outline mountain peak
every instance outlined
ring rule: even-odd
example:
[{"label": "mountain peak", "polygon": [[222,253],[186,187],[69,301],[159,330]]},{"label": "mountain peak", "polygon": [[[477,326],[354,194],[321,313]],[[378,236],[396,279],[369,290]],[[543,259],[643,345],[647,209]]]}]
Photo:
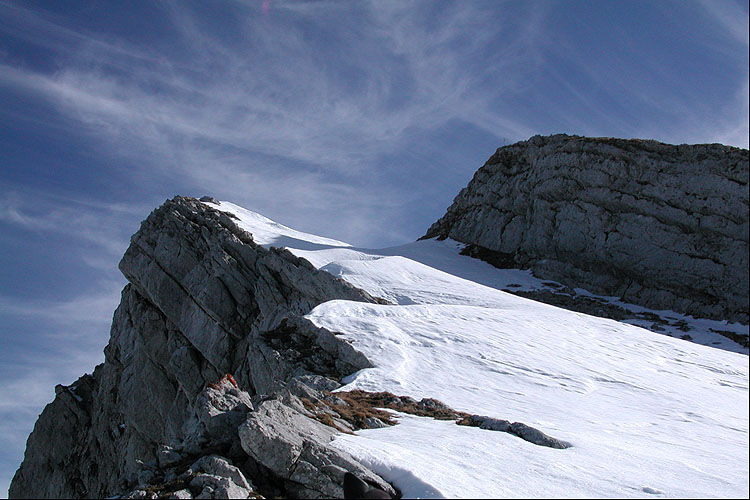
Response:
[{"label": "mountain peak", "polygon": [[748,151],[716,144],[674,146],[653,141],[556,135],[535,137],[497,150],[456,198],[443,217],[430,227],[425,237],[450,238],[471,245],[487,258],[504,259],[517,268],[531,269],[536,276],[654,309],[668,309],[703,317],[748,323]]},{"label": "mountain peak", "polygon": [[[581,276],[602,281],[609,270],[572,259],[572,243],[591,245],[595,256],[599,243],[574,239],[608,228],[600,247],[614,259],[617,239],[639,228],[643,247],[632,246],[633,262],[656,273],[652,285],[681,270],[671,262],[651,263],[647,257],[658,250],[691,248],[730,273],[738,263],[725,262],[727,245],[747,243],[747,192],[735,193],[734,184],[747,186],[747,152],[726,151],[740,166],[717,167],[714,145],[682,147],[621,140],[551,136],[500,148],[428,234],[439,237],[381,250],[357,249],[343,242],[297,231],[229,202],[176,196],[152,212],[134,236],[119,266],[129,282],[115,313],[104,363],[69,386],[58,385],[55,397],[39,418],[9,492],[11,497],[125,497],[129,498],[340,497],[352,490],[375,497],[617,497],[648,494],[747,497],[748,350],[729,338],[747,339],[747,325],[727,322],[720,311],[742,318],[727,299],[714,307],[693,298],[704,318],[628,304],[620,297],[603,296],[562,278]],[[508,243],[516,232],[552,247],[545,258]],[[719,198],[675,174],[679,170],[725,190]],[[494,267],[471,255],[529,265],[532,270]],[[558,281],[534,274],[567,266],[573,269]],[[661,299],[680,306],[679,290],[665,287]],[[697,291],[715,270],[709,265],[692,270],[709,273],[688,288]],[[570,311],[582,305],[619,321]],[[737,285],[722,273],[713,290]],[[704,169],[682,165],[683,155],[690,155]],[[692,201],[673,201],[681,188]],[[699,222],[680,217],[689,209]],[[496,223],[505,213],[514,215],[504,224]],[[605,212],[609,227],[595,217]],[[621,193],[614,203],[605,194]]]}]

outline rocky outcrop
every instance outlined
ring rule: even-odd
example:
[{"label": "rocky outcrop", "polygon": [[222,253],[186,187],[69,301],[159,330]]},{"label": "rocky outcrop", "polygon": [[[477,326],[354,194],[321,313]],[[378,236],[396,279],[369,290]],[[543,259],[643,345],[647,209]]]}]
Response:
[{"label": "rocky outcrop", "polygon": [[[346,470],[373,481],[390,494],[395,493],[389,485],[342,452],[326,446],[334,432],[313,418],[289,389],[313,396],[340,386],[339,378],[371,365],[365,357],[332,332],[316,327],[302,316],[324,301],[338,299],[377,302],[374,298],[283,250],[256,246],[251,235],[238,227],[230,215],[190,198],[176,197],[154,211],[140,226],[119,266],[129,281],[113,319],[110,341],[105,349],[105,362],[70,386],[57,386],[55,400],[44,409],[27,443],[25,457],[10,486],[9,497],[107,497],[154,498],[158,496],[214,498],[272,496],[325,497],[341,494]],[[278,431],[294,424],[294,435]]]},{"label": "rocky outcrop", "polygon": [[384,491],[395,493],[389,484],[345,454],[326,445],[337,431],[310,418],[301,401],[292,394],[286,394],[276,399],[263,401],[239,428],[239,434],[242,447],[250,457],[279,477],[287,481],[286,493],[293,498],[315,496],[326,498],[343,498],[343,482],[345,472],[353,472],[377,484]]},{"label": "rocky outcrop", "polygon": [[656,309],[670,309],[700,317],[748,323],[748,151],[717,144],[672,146],[654,141],[556,136],[534,138],[498,149],[459,194],[444,216],[427,231],[426,237],[451,238],[470,245],[469,251],[505,267],[529,268],[540,277]]},{"label": "rocky outcrop", "polygon": [[527,441],[540,446],[545,446],[557,449],[565,449],[573,446],[569,443],[549,436],[537,429],[520,422],[510,422],[506,420],[477,415],[470,415],[457,422],[460,425],[476,427],[486,430],[491,430],[513,434]]}]

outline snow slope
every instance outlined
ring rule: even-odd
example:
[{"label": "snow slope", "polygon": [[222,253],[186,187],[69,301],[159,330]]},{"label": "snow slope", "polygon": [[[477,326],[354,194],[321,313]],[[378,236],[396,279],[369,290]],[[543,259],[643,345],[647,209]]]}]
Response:
[{"label": "snow slope", "polygon": [[253,234],[254,240],[258,244],[266,246],[287,247],[301,249],[316,249],[333,246],[338,247],[349,247],[349,243],[301,232],[275,222],[262,215],[226,201],[222,201],[219,205],[211,203],[207,204],[226,212],[232,213],[237,217],[235,221],[240,227]]},{"label": "snow slope", "polygon": [[[307,315],[316,324],[342,333],[376,365],[352,375],[343,390],[357,388],[413,396],[438,398],[455,409],[528,424],[574,445],[563,451],[537,446],[506,433],[459,426],[452,423],[401,414],[398,426],[340,436],[333,442],[401,488],[405,497],[748,497],[748,356],[657,334],[632,325],[572,312],[499,291],[510,282],[532,289],[543,285],[524,271],[499,270],[459,254],[455,242],[425,241],[379,251],[356,249],[342,243],[297,232],[223,201],[218,208],[234,213],[262,245],[285,241],[292,252],[370,292],[398,305],[382,305],[337,301],[321,304]],[[747,332],[747,326],[712,324]]]}]

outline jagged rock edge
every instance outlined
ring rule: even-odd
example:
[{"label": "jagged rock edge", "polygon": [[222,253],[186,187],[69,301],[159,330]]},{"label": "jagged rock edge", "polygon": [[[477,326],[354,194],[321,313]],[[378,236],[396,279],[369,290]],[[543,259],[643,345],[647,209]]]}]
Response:
[{"label": "jagged rock edge", "polygon": [[[92,422],[96,417],[95,413],[96,409],[92,410],[99,402],[94,401],[94,390],[101,390],[100,383],[101,375],[108,370],[115,370],[115,385],[111,388],[116,394],[120,379],[126,366],[120,365],[120,372],[116,371],[116,363],[120,358],[119,346],[113,344],[117,325],[113,321],[113,335],[106,351],[110,354],[107,362],[97,367],[93,374],[84,376],[77,382],[78,386],[92,385],[91,398],[87,399],[71,389],[58,391],[56,398],[45,410],[40,417],[35,430],[30,437],[24,462],[14,478],[10,491],[11,497],[32,496],[51,496],[55,497],[74,496],[78,497],[87,496],[111,496],[113,492],[121,492],[126,489],[128,484],[133,484],[133,472],[132,462],[130,468],[120,465],[119,469],[115,466],[112,472],[113,476],[120,476],[116,481],[111,478],[103,480],[97,476],[98,466],[113,465],[104,460],[91,460],[87,462],[84,455],[89,455],[91,443],[84,439],[79,439],[79,448],[69,447],[68,453],[62,462],[55,464],[50,468],[58,467],[58,472],[67,465],[72,476],[67,478],[61,478],[47,482],[43,485],[32,485],[28,478],[24,479],[26,475],[34,477],[34,455],[45,455],[46,451],[34,446],[34,437],[41,422],[55,421],[55,415],[75,414],[74,408],[86,410],[81,416],[83,423],[79,423],[77,427],[83,425],[84,435],[88,435],[93,426],[102,422]],[[199,376],[203,376],[207,384],[207,377],[218,378],[226,367],[219,363],[215,366],[211,365],[209,358],[204,356],[205,352],[188,337],[181,336],[182,332],[178,325],[170,323],[170,317],[171,310],[160,301],[154,299],[154,292],[158,287],[154,288],[147,283],[141,283],[126,265],[127,252],[121,263],[121,268],[128,278],[131,284],[123,290],[123,302],[118,310],[127,318],[122,322],[132,329],[136,327],[129,315],[134,303],[136,308],[141,307],[143,313],[135,320],[145,322],[138,327],[145,331],[149,326],[145,324],[149,321],[158,323],[155,330],[164,336],[165,341],[176,341],[178,347],[168,352],[172,355],[183,349],[200,355],[199,361],[204,365],[200,370]],[[233,223],[228,216],[201,203],[200,207],[204,213],[213,213],[214,222],[219,221],[220,225],[242,244],[269,259],[278,258],[276,272],[280,270],[281,274],[272,276],[274,282],[283,287],[286,277],[282,275],[285,270],[279,262],[283,261],[298,269],[302,269],[309,275],[320,275],[320,279],[336,285],[327,285],[336,289],[335,298],[342,298],[372,302],[379,302],[362,291],[345,282],[325,273],[320,274],[310,263],[293,255],[287,251],[276,249],[266,250],[254,244],[251,236]],[[332,345],[338,345],[341,349],[336,349],[334,354],[340,355],[342,350],[358,354],[349,357],[354,359],[354,365],[357,369],[370,365],[364,356],[355,350],[347,343],[340,340],[332,333],[316,327],[300,316],[310,310],[314,305],[330,298],[320,296],[320,291],[313,287],[303,292],[310,292],[313,297],[308,297],[301,293],[300,303],[292,304],[288,299],[285,304],[288,310],[282,314],[277,310],[272,310],[274,317],[266,318],[267,322],[266,326],[279,324],[284,319],[295,322],[296,327],[302,329],[313,329],[312,334],[316,340],[322,338],[324,344]],[[201,303],[201,297],[194,295],[172,272],[168,271],[160,260],[155,257],[147,260],[146,264],[155,265],[161,273],[162,278],[167,278],[162,284],[174,287],[191,300],[190,307],[201,314],[214,320],[213,328],[218,328],[230,342],[232,347],[236,347],[243,342],[248,342],[252,334],[257,338],[261,330],[256,323],[251,326],[256,328],[255,335],[250,331],[254,328],[248,328],[246,336],[237,335],[232,330],[232,326],[221,324],[220,319],[210,313],[210,309]],[[149,221],[153,222],[153,218],[170,209],[176,209],[177,216],[181,212],[180,208],[190,205],[195,209],[197,201],[189,198],[176,197],[155,210],[143,223],[139,232],[133,236],[129,250],[133,253],[147,254],[148,250],[137,237],[144,236]],[[140,436],[141,432],[128,427],[125,416],[120,414],[120,418],[113,418],[112,425],[115,429],[120,429],[120,436],[127,434],[138,442],[134,453],[144,454],[144,448],[151,448],[151,456],[155,458],[156,454],[153,449],[157,442],[152,445],[148,438]],[[370,471],[362,468],[359,473],[380,484],[382,488],[395,494],[394,490],[380,478]],[[281,373],[288,381],[305,374],[305,370],[295,369],[286,365],[287,370]],[[259,389],[268,389],[268,392],[277,392],[282,389],[286,382],[282,381],[278,386],[260,387],[256,384],[249,384],[255,393]],[[294,493],[298,496],[307,496],[321,494],[323,490],[306,490],[302,484]],[[155,363],[151,370],[165,370],[173,358],[169,358],[161,363]],[[168,383],[173,385],[173,391],[180,394],[179,390],[186,390],[182,382],[176,379]],[[84,463],[94,471],[89,475],[79,473],[83,468]],[[188,221],[196,223],[195,217],[189,217],[195,213],[188,210],[187,217]],[[279,358],[268,363],[276,363],[275,368],[281,367]],[[24,474],[24,465],[32,468],[29,474]],[[293,485],[290,477],[285,484],[288,488]],[[207,230],[204,226],[201,230],[201,236],[205,236]],[[138,353],[130,352],[129,362]],[[146,355],[144,361],[148,366],[151,362]],[[130,477],[123,477],[127,471],[131,471]],[[328,490],[327,495],[339,492]],[[235,362],[226,361],[232,365],[237,365],[235,357]],[[250,350],[249,346],[245,346],[245,353]],[[239,339],[236,343],[232,343],[231,339]],[[322,350],[326,352],[325,345],[321,345]],[[227,283],[222,282],[224,288],[228,287]],[[168,233],[168,228],[160,228]],[[270,265],[268,272],[274,271]],[[119,318],[116,311],[115,322]],[[328,487],[336,488],[330,483]],[[121,457],[123,462],[128,459]],[[342,452],[336,452],[338,457]],[[265,357],[268,353],[261,353]],[[245,383],[249,381],[246,376]],[[181,215],[186,215],[183,210]],[[113,431],[114,436],[118,431]],[[95,439],[97,446],[99,441]],[[77,453],[75,457],[69,457]],[[153,235],[158,238],[159,234]],[[227,289],[227,293],[232,293]]]}]

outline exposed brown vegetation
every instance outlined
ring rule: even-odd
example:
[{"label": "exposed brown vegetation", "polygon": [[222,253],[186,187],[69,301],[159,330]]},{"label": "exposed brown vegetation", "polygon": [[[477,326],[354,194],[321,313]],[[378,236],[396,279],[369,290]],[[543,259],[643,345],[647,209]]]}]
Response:
[{"label": "exposed brown vegetation", "polygon": [[433,398],[424,398],[419,401],[407,396],[397,396],[388,392],[379,392],[375,393],[359,390],[335,393],[335,396],[356,407],[358,406],[366,408],[386,408],[419,416],[425,416],[434,418],[440,420],[455,420],[468,415],[462,412],[457,412],[443,403]]},{"label": "exposed brown vegetation", "polygon": [[356,430],[397,424],[393,414],[383,409],[389,409],[418,416],[431,417],[440,420],[456,420],[470,416],[465,413],[455,411],[440,401],[430,398],[425,398],[419,401],[407,396],[397,396],[388,392],[378,392],[374,393],[360,390],[354,390],[345,392],[325,393],[324,398],[316,401],[303,398],[303,405],[322,423],[341,430],[341,426],[336,424],[335,418],[339,418],[352,426]]},{"label": "exposed brown vegetation", "polygon": [[334,415],[341,420],[343,420],[339,414],[334,412],[321,400],[317,400],[314,402],[307,398],[301,398],[303,404],[316,420],[325,425],[347,434],[352,434],[351,430],[345,428],[338,424],[334,419]]}]

